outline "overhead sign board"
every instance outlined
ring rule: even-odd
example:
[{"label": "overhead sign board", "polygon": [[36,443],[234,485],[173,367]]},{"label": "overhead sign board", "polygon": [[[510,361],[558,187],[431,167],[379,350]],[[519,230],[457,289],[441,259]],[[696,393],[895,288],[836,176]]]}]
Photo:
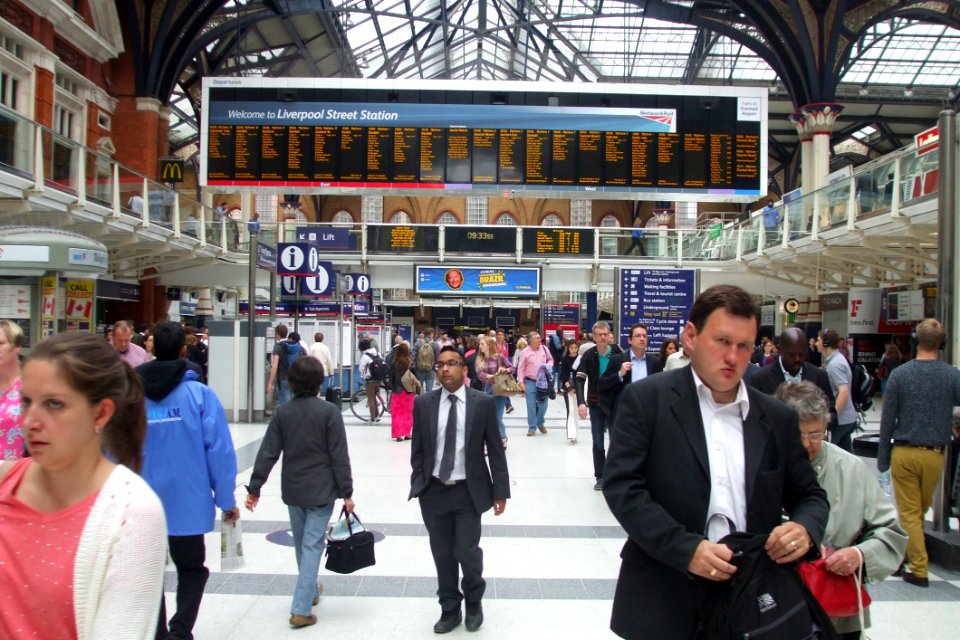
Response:
[{"label": "overhead sign board", "polygon": [[540,296],[541,280],[540,268],[527,267],[489,267],[485,268],[458,266],[415,266],[415,291],[418,295],[506,297],[536,297]]},{"label": "overhead sign board", "polygon": [[317,249],[306,243],[278,243],[277,258],[277,275],[282,276],[317,276],[319,265],[319,254]]},{"label": "overhead sign board", "polygon": [[256,261],[257,267],[265,269],[274,272],[277,270],[277,263],[278,253],[276,248],[270,245],[258,241],[257,246],[257,254]]},{"label": "overhead sign board", "polygon": [[177,158],[166,158],[160,160],[160,177],[163,182],[179,182],[183,181],[184,173],[184,160]]},{"label": "overhead sign board", "polygon": [[938,149],[939,145],[939,127],[935,126],[915,135],[916,153],[919,157]]}]

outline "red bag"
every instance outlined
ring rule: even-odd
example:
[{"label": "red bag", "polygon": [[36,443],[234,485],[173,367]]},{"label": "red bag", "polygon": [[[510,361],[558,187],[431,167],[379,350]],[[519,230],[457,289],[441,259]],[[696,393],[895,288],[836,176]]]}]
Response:
[{"label": "red bag", "polygon": [[[856,616],[872,602],[869,594],[860,582],[857,575],[841,576],[829,571],[825,568],[825,560],[821,558],[815,561],[798,563],[798,572],[803,582],[830,618],[836,618]],[[860,596],[858,600],[858,590]]]}]

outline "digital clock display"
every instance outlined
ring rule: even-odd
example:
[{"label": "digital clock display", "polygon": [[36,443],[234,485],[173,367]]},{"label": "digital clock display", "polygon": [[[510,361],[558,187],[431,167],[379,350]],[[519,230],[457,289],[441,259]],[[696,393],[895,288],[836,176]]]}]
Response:
[{"label": "digital clock display", "polygon": [[444,231],[445,243],[445,251],[455,253],[513,254],[516,252],[516,242],[517,232],[515,227],[475,227],[447,226]]}]

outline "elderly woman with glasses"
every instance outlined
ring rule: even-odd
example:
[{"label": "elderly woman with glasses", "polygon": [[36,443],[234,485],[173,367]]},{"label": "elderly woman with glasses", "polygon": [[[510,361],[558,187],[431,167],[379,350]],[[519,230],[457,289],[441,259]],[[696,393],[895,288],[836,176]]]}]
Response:
[{"label": "elderly woman with glasses", "polygon": [[[896,511],[889,498],[882,493],[877,481],[860,459],[825,440],[830,415],[826,397],[816,385],[808,381],[784,383],[776,391],[776,397],[796,411],[799,417],[800,436],[820,484],[826,492],[830,505],[829,518],[823,540],[826,570],[843,576],[856,574],[863,562],[863,583],[878,583],[894,572],[900,565],[906,548],[907,536],[898,523]],[[839,635],[846,640],[861,638],[859,616],[831,619]],[[865,626],[870,626],[868,610],[865,614]]]}]

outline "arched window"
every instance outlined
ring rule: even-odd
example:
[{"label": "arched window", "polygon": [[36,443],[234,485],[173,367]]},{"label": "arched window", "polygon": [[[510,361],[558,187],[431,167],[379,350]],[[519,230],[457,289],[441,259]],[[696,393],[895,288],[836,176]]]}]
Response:
[{"label": "arched window", "polygon": [[516,226],[517,222],[516,218],[510,213],[503,213],[496,219],[495,224],[499,226]]},{"label": "arched window", "polygon": [[348,211],[344,210],[340,210],[332,217],[332,222],[336,224],[341,223],[353,224],[354,220],[352,216]]},{"label": "arched window", "polygon": [[393,214],[390,220],[390,224],[411,224],[412,221],[408,213],[402,210],[400,210]]},{"label": "arched window", "polygon": [[444,212],[437,220],[437,225],[458,225],[459,221],[453,213],[449,212]]},{"label": "arched window", "polygon": [[[601,246],[601,255],[617,255],[617,245],[618,237],[604,237]],[[601,219],[600,226],[606,228],[616,228],[621,226],[620,221],[615,215],[606,215]]]},{"label": "arched window", "polygon": [[544,217],[541,226],[554,227],[564,226],[562,221],[558,215],[551,213]]}]

